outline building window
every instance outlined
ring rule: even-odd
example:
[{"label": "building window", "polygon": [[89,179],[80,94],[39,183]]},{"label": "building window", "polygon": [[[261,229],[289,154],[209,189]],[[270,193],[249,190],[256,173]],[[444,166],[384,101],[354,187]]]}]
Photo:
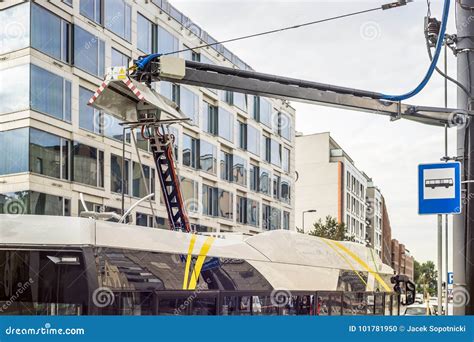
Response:
[{"label": "building window", "polygon": [[273,198],[276,199],[280,199],[280,194],[281,188],[280,190],[281,184],[281,179],[279,175],[274,174],[273,177]]},{"label": "building window", "polygon": [[247,224],[253,226],[258,227],[259,225],[259,213],[260,209],[259,202],[254,200],[248,199],[247,200]]},{"label": "building window", "polygon": [[82,87],[79,87],[79,127],[81,128],[97,134],[101,134],[101,126],[100,112],[96,109],[88,105],[89,100],[93,95],[95,93]]},{"label": "building window", "polygon": [[221,179],[228,181],[232,181],[232,162],[233,158],[232,154],[222,151],[221,150],[220,163],[220,173]]},{"label": "building window", "polygon": [[290,150],[285,147],[282,147],[282,167],[284,172],[289,173],[290,171]]},{"label": "building window", "polygon": [[279,133],[282,137],[291,142],[292,124],[291,117],[285,114],[280,112],[278,116],[278,119]]},{"label": "building window", "polygon": [[265,230],[270,230],[271,228],[271,208],[269,205],[263,204],[262,205],[262,228]]},{"label": "building window", "polygon": [[103,15],[102,0],[80,0],[80,13],[89,19],[97,23],[102,25],[103,21]]},{"label": "building window", "polygon": [[259,167],[255,165],[251,164],[250,165],[250,190],[258,192],[259,190],[259,180],[260,174]]},{"label": "building window", "polygon": [[[130,161],[126,158],[123,166],[122,165],[122,157],[112,154],[111,157],[111,192],[118,193],[122,193],[122,179],[124,184],[123,183],[124,194],[129,195],[130,177]],[[122,166],[124,171],[122,173]]]},{"label": "building window", "polygon": [[281,182],[281,186],[280,197],[281,201],[289,204],[291,199],[291,184],[289,180],[282,179]]},{"label": "building window", "polygon": [[217,150],[214,145],[203,140],[200,140],[199,147],[199,169],[204,171],[215,175],[217,172]]},{"label": "building window", "polygon": [[272,115],[273,109],[272,104],[268,99],[260,97],[256,97],[255,100],[254,104],[255,108],[255,115],[254,119],[255,119],[260,122],[266,126],[270,128],[272,128]]},{"label": "building window", "polygon": [[238,223],[245,224],[253,226],[258,227],[259,223],[259,205],[258,201],[255,201],[241,196],[237,196],[236,214]]},{"label": "building window", "polygon": [[183,140],[182,161],[183,165],[194,168],[196,169],[197,167],[196,163],[197,159],[197,140],[193,138],[186,134],[183,134]]},{"label": "building window", "polygon": [[74,141],[74,146],[73,153],[74,157],[73,161],[74,165],[73,170],[73,181],[97,187],[104,187],[104,152],[92,147]]},{"label": "building window", "polygon": [[[0,33],[0,54],[3,54],[25,48],[30,45],[30,3],[25,3],[0,10]],[[16,27],[21,28],[18,32],[14,31],[15,34],[6,34],[12,29]]]},{"label": "building window", "polygon": [[111,65],[112,67],[119,66],[128,66],[129,64],[129,57],[114,48],[112,48],[111,51]]},{"label": "building window", "polygon": [[236,219],[238,223],[245,224],[247,223],[247,198],[239,196],[237,196],[236,205]]},{"label": "building window", "polygon": [[[111,115],[105,113],[101,113],[102,120],[101,125],[103,128],[103,134],[107,137],[118,141],[122,141],[124,137],[123,138],[124,133],[123,126],[119,125],[122,121]],[[125,135],[125,141],[130,144],[130,139],[131,137],[128,131]]]},{"label": "building window", "polygon": [[202,191],[203,214],[203,215],[212,216],[218,216],[218,189],[214,187],[213,187],[203,184]]},{"label": "building window", "polygon": [[289,230],[290,222],[290,212],[284,211],[283,214],[283,224],[282,228],[285,230]]},{"label": "building window", "polygon": [[282,167],[281,166],[281,145],[276,141],[272,139],[271,140],[271,156],[270,160],[273,165]]},{"label": "building window", "polygon": [[234,154],[232,160],[233,164],[232,173],[232,181],[237,184],[244,186],[248,185],[247,184],[247,161],[243,158],[239,156],[235,155]]},{"label": "building window", "polygon": [[187,178],[181,177],[181,190],[186,208],[187,212],[198,212],[199,208],[198,195],[198,182]]},{"label": "building window", "polygon": [[202,126],[204,131],[213,135],[218,135],[218,107],[212,105],[204,101],[203,103],[202,118]]},{"label": "building window", "polygon": [[92,34],[76,25],[74,27],[74,65],[79,68],[87,72],[100,78],[102,78],[104,74],[105,46],[105,42]]},{"label": "building window", "polygon": [[221,107],[219,107],[218,112],[218,118],[219,116],[218,123],[218,128],[219,136],[231,142],[233,142],[234,119],[234,118],[233,114],[226,110]]},{"label": "building window", "polygon": [[201,61],[201,57],[200,53],[197,52],[185,45],[183,45],[183,49],[186,50],[181,53],[183,58],[186,60],[199,62]]},{"label": "building window", "polygon": [[264,156],[264,160],[269,163],[271,162],[271,138],[270,138],[266,136],[262,136],[262,148],[264,153],[263,154],[262,159]]},{"label": "building window", "polygon": [[260,131],[251,125],[247,123],[247,150],[257,156],[260,156],[260,146],[261,136]]},{"label": "building window", "polygon": [[165,29],[160,26],[158,26],[157,31],[158,31],[158,35],[157,36],[158,40],[157,44],[158,50],[157,52],[161,54],[165,54],[177,51],[179,50],[179,43],[178,39]]},{"label": "building window", "polygon": [[218,199],[219,217],[232,220],[233,218],[233,194],[228,191],[227,191],[220,189],[218,191]]},{"label": "building window", "polygon": [[[150,193],[150,194],[155,192],[155,170],[149,166],[143,165],[142,169],[144,177],[142,175],[141,167],[139,163],[133,161],[132,178],[132,186],[133,190],[132,191],[133,196],[138,198],[142,198],[146,196]],[[147,192],[147,187],[149,192]]]},{"label": "building window", "polygon": [[33,28],[31,31],[31,43],[32,47],[56,59],[69,63],[70,61],[70,47],[71,25],[66,21],[57,16],[40,6],[33,4],[31,12],[31,27]]},{"label": "building window", "polygon": [[232,104],[238,108],[245,112],[247,112],[247,97],[245,94],[239,93],[233,93],[233,99]]},{"label": "building window", "polygon": [[71,216],[70,200],[66,198],[47,194],[33,191],[22,191],[20,192],[0,194],[0,214],[13,214],[12,203],[26,214],[39,215],[64,216]]},{"label": "building window", "polygon": [[70,122],[71,120],[71,82],[57,75],[32,64],[31,67],[31,93],[30,98],[31,108],[42,113],[50,115],[58,119]]},{"label": "building window", "polygon": [[239,121],[237,122],[238,126],[238,133],[239,131],[238,140],[238,144],[239,148],[246,150],[247,148],[247,124],[243,122]]},{"label": "building window", "polygon": [[150,54],[154,51],[153,46],[153,38],[154,34],[155,26],[154,24],[139,13],[137,15],[137,48],[146,54]]},{"label": "building window", "polygon": [[70,152],[71,144],[69,140],[36,129],[30,128],[29,157],[30,172],[31,172],[55,178],[69,180],[70,178]]},{"label": "building window", "polygon": [[259,188],[259,192],[270,196],[271,194],[271,175],[269,171],[265,169],[261,168],[260,167]]},{"label": "building window", "polygon": [[270,227],[271,230],[274,230],[281,229],[281,210],[273,207],[271,207]]},{"label": "building window", "polygon": [[179,86],[180,92],[179,101],[175,103],[177,103],[180,109],[187,117],[191,119],[192,123],[196,125],[198,124],[199,110],[199,96],[190,90],[184,87]]},{"label": "building window", "polygon": [[28,172],[28,152],[29,130],[28,128],[23,128],[6,131],[0,131],[0,145],[2,149],[2,153],[0,153],[0,175],[4,175],[24,172]]},{"label": "building window", "polygon": [[108,0],[104,1],[105,9],[105,27],[122,38],[129,42],[130,42],[131,38],[131,6],[127,4],[124,0]]}]

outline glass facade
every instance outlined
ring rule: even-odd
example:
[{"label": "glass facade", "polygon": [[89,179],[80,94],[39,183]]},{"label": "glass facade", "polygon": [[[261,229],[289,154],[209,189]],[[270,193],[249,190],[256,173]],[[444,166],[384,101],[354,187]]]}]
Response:
[{"label": "glass facade", "polygon": [[[122,167],[121,145],[123,130],[118,119],[86,105],[104,76],[106,48],[107,52],[107,66],[127,65],[131,58],[146,53],[166,53],[193,47],[196,42],[183,32],[177,31],[157,17],[153,4],[123,0],[77,0],[72,7],[59,5],[61,10],[47,2],[41,3],[30,2],[8,7],[0,12],[0,27],[6,34],[0,36],[0,54],[32,46],[35,50],[31,64],[18,65],[14,60],[9,68],[0,70],[0,78],[9,80],[0,84],[0,115],[29,109],[65,122],[41,116],[41,130],[29,128],[0,132],[0,143],[8,149],[0,158],[0,175],[6,175],[30,172],[35,174],[94,187],[95,204],[122,193],[122,178],[126,178],[124,191],[127,196],[142,197],[147,194],[140,170],[129,134],[125,138],[127,153],[124,171]],[[192,222],[204,213],[229,220],[222,229],[228,231],[237,220],[243,225],[261,228],[261,199],[247,199],[247,191],[264,194],[268,205],[283,210],[288,208],[291,185],[284,182],[290,179],[290,148],[281,138],[291,141],[292,126],[284,124],[291,116],[285,113],[273,114],[278,105],[272,100],[239,93],[159,82],[157,86],[161,93],[176,103],[184,114],[192,120],[173,130],[176,162],[184,166],[181,187]],[[70,211],[69,196],[77,203],[77,190],[58,186],[53,193],[66,196],[45,195],[39,198],[36,212],[55,212],[62,215]],[[145,181],[151,191],[155,192],[155,174],[148,141],[134,130],[144,163]],[[190,50],[179,54],[188,60],[219,65],[220,60],[206,50]],[[224,47],[218,46],[219,53],[240,68],[249,70],[248,66]],[[147,208],[136,216],[138,222],[154,222]],[[212,183],[207,200],[202,198],[205,182]],[[280,184],[272,185],[276,175],[282,175]],[[12,35],[8,34],[17,25],[23,29]],[[213,40],[212,36],[202,36],[203,41]],[[217,227],[202,227],[208,232]],[[229,182],[221,188],[222,180]]]},{"label": "glass facade", "polygon": [[87,72],[100,78],[102,78],[104,74],[105,52],[105,42],[87,31],[76,25],[74,27],[74,62],[75,66]]},{"label": "glass facade", "polygon": [[31,30],[31,46],[56,59],[69,63],[70,61],[70,48],[71,25],[66,21],[40,6],[32,4],[31,9],[31,26],[36,29]]},{"label": "glass facade", "polygon": [[30,44],[30,3],[25,3],[7,8],[0,11],[0,35],[0,54],[4,54],[10,52],[25,48]]},{"label": "glass facade", "polygon": [[[122,166],[123,157],[112,154],[111,157],[110,168],[111,166],[111,192],[122,193],[122,179],[123,183],[124,194],[129,195],[130,179],[130,160],[126,159],[124,165]],[[121,171],[123,167],[123,172]]]},{"label": "glass facade", "polygon": [[158,34],[157,35],[157,40],[158,40],[157,44],[158,50],[157,52],[163,54],[172,52],[180,50],[179,49],[179,43],[178,39],[167,30],[164,28],[158,25],[157,30]]},{"label": "glass facade", "polygon": [[204,140],[200,140],[199,157],[199,168],[204,171],[213,174],[217,174],[217,151],[216,146]]},{"label": "glass facade", "polygon": [[89,19],[99,24],[103,24],[103,9],[102,4],[103,6],[103,0],[80,0],[80,13]]},{"label": "glass facade", "polygon": [[74,158],[73,177],[74,181],[96,187],[104,187],[104,152],[100,151],[96,148],[78,142],[74,142],[73,154]]},{"label": "glass facade", "polygon": [[68,180],[70,179],[70,158],[71,144],[69,140],[59,137],[49,133],[32,128],[30,131],[29,152],[29,166],[31,172],[51,177]]},{"label": "glass facade", "polygon": [[153,51],[153,45],[152,47],[154,24],[139,13],[137,15],[137,48],[143,52],[150,55]]},{"label": "glass facade", "polygon": [[0,175],[5,175],[19,173],[28,171],[28,163],[29,159],[28,155],[29,133],[28,127],[19,129],[4,131],[0,132],[0,145],[2,149],[2,153],[0,153]]},{"label": "glass facade", "polygon": [[6,193],[0,194],[0,214],[5,214],[20,215],[24,214],[41,215],[64,216],[71,216],[70,200],[66,198],[38,192],[34,191],[20,191],[18,192]]},{"label": "glass facade", "polygon": [[71,82],[55,74],[41,68],[31,63],[31,85],[30,98],[31,108],[42,113],[50,115],[60,120],[71,121]]},{"label": "glass facade", "polygon": [[94,92],[82,87],[79,87],[79,127],[81,128],[97,134],[101,134],[102,132],[100,122],[100,114],[98,110],[92,107],[87,104],[90,98],[93,96]]},{"label": "glass facade", "polygon": [[108,0],[104,1],[105,13],[105,27],[125,40],[130,42],[131,38],[131,7],[123,0]]},{"label": "glass facade", "polygon": [[218,132],[219,136],[231,142],[233,141],[233,134],[235,121],[233,114],[226,110],[221,107],[219,107],[218,112]]}]

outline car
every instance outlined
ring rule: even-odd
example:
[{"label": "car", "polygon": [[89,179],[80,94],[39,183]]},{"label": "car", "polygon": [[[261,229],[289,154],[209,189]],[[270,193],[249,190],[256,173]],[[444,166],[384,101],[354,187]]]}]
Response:
[{"label": "car", "polygon": [[415,304],[409,305],[406,309],[404,313],[405,316],[428,316],[435,315],[435,310],[432,305],[431,306],[428,302],[423,304]]},{"label": "car", "polygon": [[415,299],[415,303],[422,304],[424,302],[424,298],[423,294],[416,294]]}]

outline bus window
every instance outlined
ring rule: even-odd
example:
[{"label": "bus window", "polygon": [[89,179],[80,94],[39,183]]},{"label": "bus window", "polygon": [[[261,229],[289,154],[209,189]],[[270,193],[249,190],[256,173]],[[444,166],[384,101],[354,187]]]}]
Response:
[{"label": "bus window", "polygon": [[330,295],[328,294],[323,293],[319,294],[318,292],[316,311],[316,314],[319,315],[323,316],[330,315],[330,307],[331,309],[330,302]]},{"label": "bus window", "polygon": [[392,297],[392,315],[399,315],[399,307],[398,294],[393,294]]},{"label": "bus window", "polygon": [[384,313],[384,294],[382,293],[375,293],[375,315],[383,315]]},{"label": "bus window", "polygon": [[217,313],[217,298],[213,297],[206,298],[202,298],[196,297],[192,302],[191,315],[216,315]]},{"label": "bus window", "polygon": [[[224,296],[223,298],[221,310],[221,315],[251,315],[251,301],[250,296]],[[254,311],[258,308],[254,303]]]},{"label": "bus window", "polygon": [[391,315],[391,307],[392,303],[391,298],[392,296],[390,294],[386,294],[385,297],[385,310],[384,315],[389,316]]},{"label": "bus window", "polygon": [[189,304],[185,304],[186,298],[158,298],[158,315],[188,315],[188,308]]},{"label": "bus window", "polygon": [[[253,315],[278,315],[279,313],[279,306],[275,305],[272,300],[271,296],[253,296],[253,304],[252,308],[253,312]],[[257,311],[256,309],[256,304],[258,309]]]}]

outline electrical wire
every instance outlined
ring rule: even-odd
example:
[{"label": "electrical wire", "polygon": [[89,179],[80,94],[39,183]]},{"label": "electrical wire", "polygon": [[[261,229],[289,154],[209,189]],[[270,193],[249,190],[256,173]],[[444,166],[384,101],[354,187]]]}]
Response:
[{"label": "electrical wire", "polygon": [[[441,76],[453,83],[466,93],[469,96],[467,97],[472,97],[471,94],[466,87],[456,80],[452,78],[445,73],[436,66],[435,69]],[[430,61],[433,61],[433,58],[430,46],[429,45],[428,37],[425,35],[426,38],[428,57],[429,55]]]},{"label": "electrical wire", "polygon": [[441,51],[443,44],[444,38],[446,31],[447,23],[449,15],[450,0],[445,0],[444,5],[441,26],[440,31],[437,42],[434,56],[428,69],[424,77],[417,87],[411,91],[407,93],[400,95],[389,95],[383,94],[382,97],[383,100],[396,101],[401,101],[412,97],[419,93],[426,85],[429,81],[436,67]]},{"label": "electrical wire", "polygon": [[[145,56],[140,57],[135,64],[135,68],[139,70],[143,70],[149,62],[159,57],[189,51],[194,49],[198,49],[237,41],[286,31],[303,27],[327,22],[349,17],[367,13],[382,10],[398,7],[407,4],[402,1],[398,1],[390,4],[368,9],[350,13],[340,15],[296,25],[281,28],[248,35],[238,37],[225,40],[218,42],[206,44],[199,46],[175,51],[162,54],[158,53],[152,54]],[[386,7],[391,5],[393,7]]]}]

